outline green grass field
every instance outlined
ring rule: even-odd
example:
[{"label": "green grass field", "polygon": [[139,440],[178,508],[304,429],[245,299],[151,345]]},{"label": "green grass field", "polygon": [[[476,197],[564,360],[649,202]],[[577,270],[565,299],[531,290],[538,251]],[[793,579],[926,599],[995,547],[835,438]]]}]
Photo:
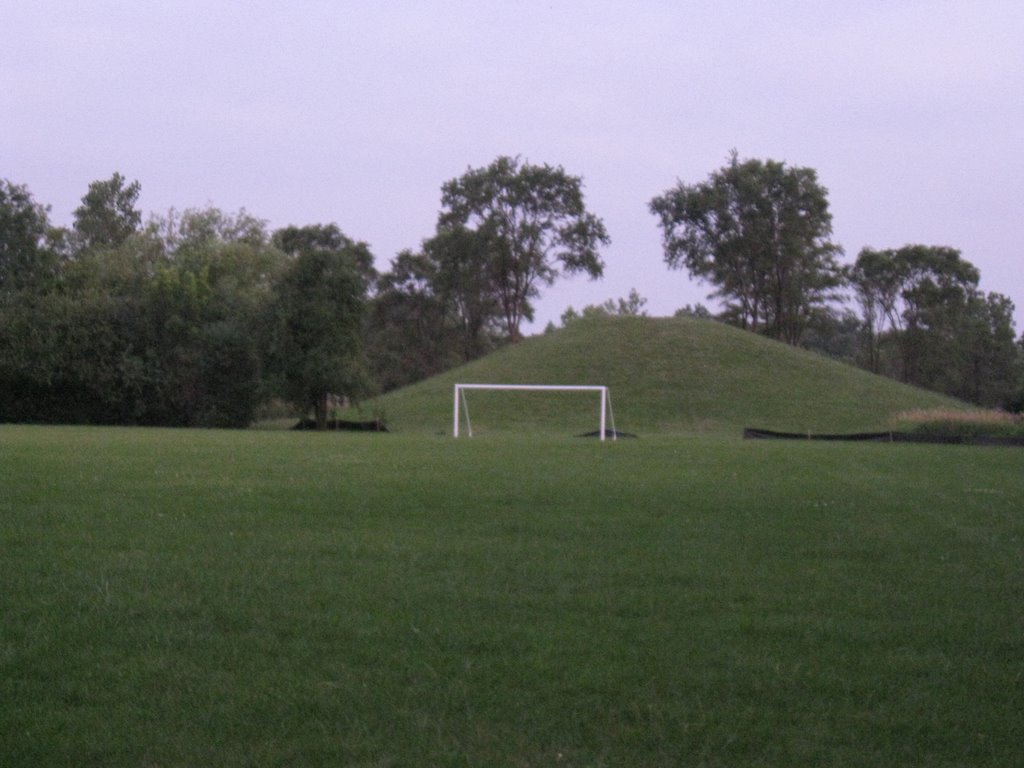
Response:
[{"label": "green grass field", "polygon": [[461,441],[429,434],[362,435],[0,426],[0,766],[19,766],[1009,766],[1024,763],[1024,454],[1016,449],[873,444],[743,442],[734,436],[667,434],[606,444],[563,436],[498,433]]}]

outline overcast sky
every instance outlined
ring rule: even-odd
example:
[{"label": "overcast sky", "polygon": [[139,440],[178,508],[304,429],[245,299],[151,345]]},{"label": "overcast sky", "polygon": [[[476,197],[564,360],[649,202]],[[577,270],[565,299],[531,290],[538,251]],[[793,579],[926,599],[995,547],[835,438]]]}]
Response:
[{"label": "overcast sky", "polygon": [[656,316],[705,299],[712,288],[664,266],[660,234],[647,202],[679,181],[697,183],[725,164],[729,153],[814,168],[829,193],[835,238],[851,263],[862,247],[888,248],[914,243],[954,246],[982,271],[982,289],[1004,293],[1016,302],[1018,333],[1024,323],[1024,3],[1020,0],[698,1],[564,2],[467,0],[362,2],[167,0],[152,3],[0,0],[0,176],[27,186],[57,224],[67,224],[89,183],[117,172],[142,184],[140,206],[146,213],[213,205],[232,213],[243,207],[271,226],[336,222],[350,237],[369,243],[382,270],[400,249],[415,248],[434,231],[442,183],[503,154],[557,166],[583,178],[588,207],[605,221],[611,238],[603,281],[572,277],[545,291],[537,305],[537,332],[566,309],[625,296],[635,287]]}]

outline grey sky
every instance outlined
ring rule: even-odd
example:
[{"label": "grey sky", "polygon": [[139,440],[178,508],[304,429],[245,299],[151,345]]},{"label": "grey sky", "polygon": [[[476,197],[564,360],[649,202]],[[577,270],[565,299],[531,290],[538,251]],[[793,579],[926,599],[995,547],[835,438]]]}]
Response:
[{"label": "grey sky", "polygon": [[704,299],[711,289],[663,266],[659,231],[646,203],[679,180],[696,183],[724,164],[729,152],[815,168],[829,192],[835,235],[851,262],[863,246],[896,247],[909,242],[955,246],[982,271],[982,289],[1004,292],[1018,304],[1018,331],[1024,319],[1024,276],[1019,264],[1024,227],[1024,5],[1020,0],[816,2],[804,1],[563,2],[459,0],[440,2],[232,2],[165,0],[160,3],[0,1],[0,176],[28,186],[56,222],[66,224],[90,182],[118,172],[142,184],[141,207],[148,213],[212,204],[231,212],[243,207],[271,225],[337,222],[350,237],[369,242],[382,270],[400,249],[417,247],[434,230],[442,182],[507,153],[583,176],[589,208],[604,219],[613,242],[605,252],[606,277],[598,283],[575,277],[543,292],[534,331],[565,310],[639,291],[656,316]]}]

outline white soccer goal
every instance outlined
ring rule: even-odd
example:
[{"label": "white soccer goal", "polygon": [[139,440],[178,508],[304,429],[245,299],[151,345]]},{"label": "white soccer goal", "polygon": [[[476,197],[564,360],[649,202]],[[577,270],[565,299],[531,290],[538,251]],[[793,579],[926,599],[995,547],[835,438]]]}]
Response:
[{"label": "white soccer goal", "polygon": [[551,391],[584,392],[596,392],[600,394],[599,424],[599,434],[601,442],[606,439],[609,416],[611,417],[611,432],[613,439],[617,439],[609,387],[600,385],[542,385],[455,383],[454,388],[453,419],[453,437],[458,438],[460,434],[460,402],[464,413],[469,437],[473,436],[467,401],[464,393],[469,390]]}]

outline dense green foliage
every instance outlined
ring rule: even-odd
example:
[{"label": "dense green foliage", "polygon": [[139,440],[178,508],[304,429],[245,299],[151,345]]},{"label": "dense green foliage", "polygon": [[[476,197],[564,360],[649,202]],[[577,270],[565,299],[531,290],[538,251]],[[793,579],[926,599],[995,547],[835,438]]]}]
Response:
[{"label": "dense green foliage", "polygon": [[450,369],[454,365],[481,357],[502,344],[521,339],[520,323],[533,318],[533,303],[543,286],[551,285],[561,274],[585,273],[596,279],[604,271],[598,248],[610,242],[602,222],[585,208],[581,179],[567,174],[562,168],[527,164],[517,158],[501,157],[485,168],[473,169],[443,185],[440,214],[434,235],[423,242],[420,252],[401,251],[391,263],[391,269],[379,277],[372,302],[369,333],[371,369],[382,390],[389,391]]},{"label": "dense green foliage", "polygon": [[822,311],[843,281],[835,256],[842,250],[830,241],[832,227],[826,191],[818,182],[816,172],[811,168],[789,167],[776,161],[740,160],[734,150],[728,165],[713,173],[706,182],[690,185],[682,183],[651,201],[650,207],[662,226],[666,263],[672,268],[686,268],[690,274],[713,284],[726,305],[726,315],[739,326],[797,345],[816,312]]},{"label": "dense green foliage", "polygon": [[370,358],[373,377],[385,392],[426,378],[455,365],[462,359],[456,350],[444,303],[434,294],[430,281],[430,267],[423,257],[405,250],[393,260],[391,270],[380,276],[377,295],[371,304],[371,320],[367,344],[375,352]]},{"label": "dense green foliage", "polygon": [[[23,185],[0,180],[0,421],[233,427],[250,425],[259,413],[286,403],[324,425],[331,407],[426,380],[518,341],[540,290],[565,273],[602,274],[600,248],[609,242],[603,223],[583,203],[582,180],[557,167],[501,157],[444,184],[436,229],[418,251],[401,251],[381,275],[368,248],[331,224],[286,227],[271,234],[264,222],[243,211],[231,215],[212,207],[143,218],[137,206],[141,185],[120,175],[90,183],[69,229],[51,226],[48,212]],[[839,270],[826,197],[813,170],[770,161],[740,161],[734,152],[731,163],[700,185],[681,184],[650,203],[662,222],[667,262],[713,282],[728,308],[717,319],[970,402],[1019,411],[1024,405],[1024,349],[1015,337],[1012,301],[999,293],[980,293],[978,270],[951,247],[910,246],[888,251],[863,250],[855,265]],[[586,317],[642,315],[643,299],[634,291],[627,298],[564,312],[564,325]],[[861,316],[834,302],[841,280],[856,292]],[[720,373],[745,382],[750,358]],[[718,422],[714,410],[673,423]],[[645,349],[640,342],[621,351],[623,361]],[[628,365],[659,367],[659,360],[635,360]],[[542,367],[533,366],[537,381],[550,381]],[[676,358],[686,349],[665,349],[657,353]],[[680,314],[709,317],[701,306]],[[756,387],[746,393],[754,405],[760,396]]]},{"label": "dense green foliage", "polygon": [[[726,306],[718,319],[862,366],[866,369],[978,404],[1020,410],[1024,405],[1024,352],[1015,342],[1012,300],[998,293],[983,294],[978,290],[979,272],[952,247],[910,245],[892,250],[863,249],[853,266],[842,268],[835,259],[842,249],[830,241],[832,229],[826,190],[818,182],[814,169],[793,167],[774,161],[740,160],[734,150],[729,163],[700,184],[679,184],[651,201],[650,207],[662,227],[666,263],[711,283]],[[841,303],[843,287],[853,290],[862,311],[860,318]]]},{"label": "dense green foliage", "polygon": [[136,206],[141,187],[138,181],[129,182],[117,172],[110,179],[91,183],[81,205],[74,213],[74,226],[75,248],[80,251],[119,247],[139,230],[142,222],[142,215]]},{"label": "dense green foliage", "polygon": [[[640,296],[636,289],[632,289],[628,297],[615,300],[609,299],[600,304],[594,304],[585,306],[578,312],[571,306],[564,311],[560,319],[563,326],[568,325],[581,319],[613,317],[626,317],[647,316],[647,312],[642,309],[647,300]],[[545,332],[556,330],[552,324]]]},{"label": "dense green foliage", "polygon": [[1018,391],[1021,383],[1020,352],[1015,344],[1011,300],[997,293],[984,294],[978,290],[979,272],[956,249],[915,245],[884,251],[863,249],[849,275],[863,312],[866,361],[868,369],[986,406],[1005,406]]},{"label": "dense green foliage", "polygon": [[497,306],[488,284],[487,272],[481,261],[482,252],[476,249],[477,236],[465,229],[436,236],[425,242],[422,252],[403,251],[392,261],[390,270],[380,275],[372,302],[368,342],[372,349],[370,358],[376,380],[384,391],[395,389],[444,371],[460,363],[480,357],[500,345],[504,339],[497,320]]},{"label": "dense green foliage", "polygon": [[[115,174],[110,180],[91,184],[76,215],[73,233],[50,228],[46,213],[24,189],[3,184],[0,207],[0,420],[13,421],[236,427],[251,424],[261,403],[272,395],[292,399],[301,410],[321,402],[324,388],[341,397],[367,390],[361,357],[366,295],[373,259],[364,246],[350,242],[334,225],[280,230],[272,241],[264,223],[242,211],[232,216],[216,209],[174,211],[143,226],[135,204],[140,187]],[[343,267],[314,265],[310,262],[330,257],[344,261]]]},{"label": "dense green foliage", "polygon": [[365,303],[369,279],[373,276],[372,257],[366,244],[353,242],[332,225],[328,227],[290,228],[275,233],[275,243],[293,257],[280,281],[269,309],[268,373],[278,382],[278,390],[302,412],[314,410],[318,428],[325,428],[328,418],[329,399],[364,395],[369,390],[363,346]]},{"label": "dense green foliage", "polygon": [[6,766],[272,765],[519,766],[1002,766],[1021,764],[1024,721],[1022,571],[1024,456],[1018,450],[880,445],[779,444],[713,439],[647,439],[609,444],[561,438],[455,440],[425,437],[0,426],[0,616],[0,761]]},{"label": "dense green foliage", "polygon": [[406,385],[480,356],[518,335],[541,285],[550,284],[561,271],[601,274],[597,248],[608,241],[602,222],[584,208],[580,180],[557,168],[501,158],[487,168],[470,172],[444,185],[438,230],[419,253],[399,253],[388,273],[378,276],[368,247],[349,238],[335,224],[286,227],[273,233],[243,210],[234,216],[215,209],[172,211],[145,224],[136,206],[141,187],[118,174],[90,184],[69,231],[50,226],[47,209],[34,201],[27,188],[5,181],[0,184],[0,420],[182,426],[246,426],[269,398],[283,398],[324,425],[329,405]]},{"label": "dense green foliage", "polygon": [[603,221],[585,208],[581,179],[566,173],[561,167],[539,166],[508,157],[499,157],[486,168],[470,169],[463,175],[444,184],[442,188],[442,208],[437,227],[439,237],[470,238],[480,264],[476,271],[486,278],[487,295],[492,296],[506,333],[513,342],[520,339],[520,323],[533,317],[532,302],[538,294],[540,285],[550,285],[562,273],[585,273],[596,279],[604,271],[598,248],[610,242]]},{"label": "dense green foliage", "polygon": [[47,209],[35,201],[27,188],[0,178],[0,299],[16,291],[47,283],[52,278],[56,268],[57,254],[49,241],[50,229]]}]

